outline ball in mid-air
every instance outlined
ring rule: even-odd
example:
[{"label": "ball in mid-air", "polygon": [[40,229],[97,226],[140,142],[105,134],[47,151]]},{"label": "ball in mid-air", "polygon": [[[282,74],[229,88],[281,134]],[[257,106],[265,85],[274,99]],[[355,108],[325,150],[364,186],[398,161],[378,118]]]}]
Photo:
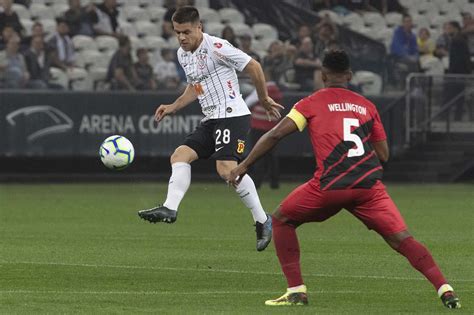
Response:
[{"label": "ball in mid-air", "polygon": [[135,154],[133,144],[126,138],[122,136],[118,135],[114,135],[105,139],[101,145],[99,154],[102,161],[104,165],[110,169],[117,170],[121,170],[129,166],[133,162]]}]

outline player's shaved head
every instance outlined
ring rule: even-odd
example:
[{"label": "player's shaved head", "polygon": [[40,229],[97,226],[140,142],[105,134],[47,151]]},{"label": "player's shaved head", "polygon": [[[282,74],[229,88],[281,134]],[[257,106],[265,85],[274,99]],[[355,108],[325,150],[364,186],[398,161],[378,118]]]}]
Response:
[{"label": "player's shaved head", "polygon": [[343,50],[338,49],[336,50],[331,50],[326,52],[322,63],[322,78],[324,83],[326,87],[346,85],[352,78],[352,74],[350,66],[350,60],[348,54]]},{"label": "player's shaved head", "polygon": [[188,23],[195,24],[200,22],[200,18],[198,10],[194,7],[190,6],[184,6],[179,8],[175,11],[175,12],[172,17],[172,21],[181,24]]}]

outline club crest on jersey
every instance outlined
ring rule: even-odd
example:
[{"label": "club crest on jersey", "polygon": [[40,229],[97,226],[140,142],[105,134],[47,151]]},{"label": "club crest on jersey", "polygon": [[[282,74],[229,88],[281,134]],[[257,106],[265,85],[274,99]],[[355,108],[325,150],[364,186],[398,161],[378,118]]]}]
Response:
[{"label": "club crest on jersey", "polygon": [[246,141],[238,139],[240,140],[238,140],[237,149],[237,153],[242,154],[244,152],[245,148],[245,142]]},{"label": "club crest on jersey", "polygon": [[213,44],[214,46],[215,47],[219,49],[222,47],[222,43],[218,42],[217,42]]}]

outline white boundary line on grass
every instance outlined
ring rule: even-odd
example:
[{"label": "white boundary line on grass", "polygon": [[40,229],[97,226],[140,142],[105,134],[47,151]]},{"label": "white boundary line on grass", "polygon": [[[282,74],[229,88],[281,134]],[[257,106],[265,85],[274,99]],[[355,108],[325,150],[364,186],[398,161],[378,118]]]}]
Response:
[{"label": "white boundary line on grass", "polygon": [[[192,291],[188,292],[184,291],[76,291],[54,290],[23,290],[0,290],[0,295],[15,294],[52,294],[56,295],[61,294],[86,295],[212,295],[251,294],[277,295],[283,293],[280,291],[206,291]],[[372,292],[364,290],[311,290],[311,294],[368,294],[366,293],[380,294],[380,291]],[[459,292],[472,292],[472,290],[460,290]],[[423,292],[427,290],[415,290],[415,292]]]},{"label": "white boundary line on grass", "polygon": [[[218,269],[190,268],[168,267],[164,267],[121,265],[95,264],[66,263],[58,262],[42,262],[20,261],[14,262],[0,261],[0,264],[24,264],[39,265],[62,266],[78,267],[97,268],[109,268],[128,269],[151,270],[159,270],[182,271],[205,272],[230,273],[245,274],[276,275],[281,276],[282,274],[278,272],[253,271]],[[419,277],[409,277],[387,276],[359,275],[344,275],[322,274],[303,274],[303,276],[337,278],[373,279],[390,280],[426,281],[426,279]],[[458,282],[474,282],[474,279],[450,279],[451,281]]]}]

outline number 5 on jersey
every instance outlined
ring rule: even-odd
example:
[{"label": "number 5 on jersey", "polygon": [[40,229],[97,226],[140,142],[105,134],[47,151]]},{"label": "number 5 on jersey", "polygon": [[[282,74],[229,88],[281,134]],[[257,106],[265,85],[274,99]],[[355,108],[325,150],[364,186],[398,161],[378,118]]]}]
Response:
[{"label": "number 5 on jersey", "polygon": [[343,131],[344,141],[348,141],[353,142],[356,146],[357,147],[353,149],[349,149],[348,153],[348,157],[355,157],[363,155],[365,153],[363,144],[361,139],[358,135],[354,134],[350,131],[352,126],[357,127],[359,127],[359,121],[358,119],[350,118],[344,118],[343,121]]}]

